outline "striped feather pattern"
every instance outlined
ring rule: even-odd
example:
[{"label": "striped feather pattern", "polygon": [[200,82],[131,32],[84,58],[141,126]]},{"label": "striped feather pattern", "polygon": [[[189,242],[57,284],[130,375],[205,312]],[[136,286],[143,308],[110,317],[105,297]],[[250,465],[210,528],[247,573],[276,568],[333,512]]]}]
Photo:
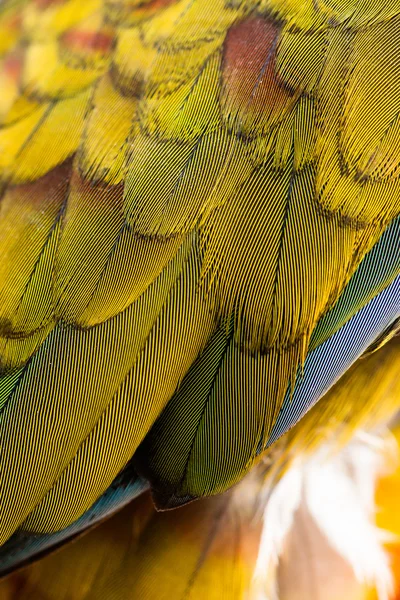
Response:
[{"label": "striped feather pattern", "polygon": [[[298,468],[321,459],[323,472],[332,477],[332,465],[340,454],[350,456],[352,443],[361,464],[365,464],[366,456],[361,449],[363,439],[368,439],[381,450],[382,438],[368,435],[369,429],[387,421],[399,405],[400,381],[397,376],[400,363],[400,338],[396,338],[374,353],[357,361],[343,377],[299,423],[274,446],[271,457],[267,457],[245,479],[226,494],[192,503],[180,510],[155,513],[149,495],[143,496],[102,525],[76,540],[66,548],[31,565],[0,584],[0,595],[10,590],[10,599],[40,598],[45,589],[47,600],[88,600],[92,598],[112,598],[119,599],[189,597],[194,599],[206,597],[240,600],[271,589],[278,583],[281,595],[292,581],[292,576],[282,579],[282,566],[290,537],[285,539],[287,533],[292,527],[291,511],[295,510],[302,488]],[[102,510],[113,505],[113,500],[123,495],[126,499],[141,487],[130,464],[107,492],[76,524],[49,539],[56,540],[76,530],[88,519],[97,519]],[[335,575],[331,559],[318,552],[316,558],[309,546],[310,538],[303,535],[299,543],[306,556],[306,564],[314,564],[318,570],[326,562],[330,591],[332,587],[332,578],[343,584],[343,571]],[[22,536],[19,532],[3,546],[3,553],[8,548],[8,561],[26,556],[30,544],[43,544],[49,537],[24,538],[27,548],[14,555]],[[316,570],[301,565],[302,580],[315,587]],[[361,553],[351,544],[344,555],[348,561],[350,553],[360,570]],[[375,557],[369,537],[364,539],[363,551]],[[286,564],[286,569],[297,571],[298,561],[291,558]],[[321,494],[310,495],[310,488],[306,485],[302,491],[316,503]],[[345,461],[340,468],[346,474],[355,463]],[[322,595],[327,591],[326,577],[319,582]],[[265,528],[260,544],[261,520],[263,512]],[[304,522],[297,513],[293,519],[304,527]],[[275,481],[283,475],[284,479],[273,489]],[[385,499],[378,507],[390,508]],[[316,476],[316,493],[322,477]],[[329,543],[337,543],[337,538],[330,536]],[[390,495],[393,510],[396,495]],[[356,510],[361,511],[361,504],[356,504]]]},{"label": "striped feather pattern", "polygon": [[277,443],[288,447],[283,460],[290,460],[289,456],[295,458],[296,453],[305,451],[309,453],[330,439],[336,447],[340,447],[348,442],[355,430],[371,430],[388,421],[397,413],[400,393],[400,384],[397,375],[400,359],[400,338],[396,337],[375,352],[361,357],[329,391],[286,436]]},{"label": "striped feather pattern", "polygon": [[3,544],[0,550],[0,577],[16,568],[20,568],[24,563],[28,562],[33,555],[45,555],[66,542],[74,539],[87,529],[93,527],[100,522],[107,519],[142,493],[147,490],[148,485],[136,475],[129,464],[118,476],[106,491],[82,517],[66,528],[54,534],[46,535],[33,535],[23,531],[18,531]]},{"label": "striped feather pattern", "polygon": [[122,0],[8,0],[0,8],[0,372],[1,497],[0,541],[27,532],[51,535],[79,519],[107,489],[130,460],[151,480],[159,506],[174,506],[192,498],[221,492],[242,478],[266,448],[298,420],[344,372],[399,317],[400,221],[397,124],[400,89],[396,49],[399,41],[400,2],[373,1],[216,0],[211,8],[205,0],[128,1]]}]

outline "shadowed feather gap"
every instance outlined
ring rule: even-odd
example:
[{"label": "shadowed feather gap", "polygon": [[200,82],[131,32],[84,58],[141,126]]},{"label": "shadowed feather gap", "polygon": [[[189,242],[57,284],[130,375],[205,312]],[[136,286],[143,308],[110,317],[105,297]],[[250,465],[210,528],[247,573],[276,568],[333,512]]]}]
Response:
[{"label": "shadowed feather gap", "polygon": [[128,464],[107,490],[84,515],[69,527],[54,534],[48,535],[31,534],[21,531],[16,531],[0,549],[0,576],[4,576],[13,570],[21,567],[33,560],[37,560],[44,555],[102,521],[121,509],[139,495],[148,489],[148,484],[137,476],[130,465]]}]

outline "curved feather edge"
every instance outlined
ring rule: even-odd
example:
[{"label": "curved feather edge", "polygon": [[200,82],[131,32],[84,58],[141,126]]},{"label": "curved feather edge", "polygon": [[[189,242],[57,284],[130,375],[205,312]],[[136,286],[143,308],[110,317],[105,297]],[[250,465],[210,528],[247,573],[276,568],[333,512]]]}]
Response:
[{"label": "curved feather edge", "polygon": [[311,337],[309,351],[310,352],[327,340],[332,335],[374,297],[390,284],[400,272],[400,217],[397,217],[386,229],[378,241],[364,258],[336,303],[319,321]]},{"label": "curved feather edge", "polygon": [[393,282],[363,308],[328,340],[309,354],[304,365],[303,376],[299,379],[293,394],[288,390],[279,415],[268,441],[267,447],[271,446],[276,440],[293,426],[328,390],[339,378],[371,344],[376,338],[400,316],[400,274]]},{"label": "curved feather edge", "polygon": [[[295,386],[289,383],[285,398],[285,403],[267,443],[268,447],[307,412],[357,358],[395,319],[400,307],[399,289],[392,283],[400,271],[400,217],[389,225],[378,242],[364,259],[346,287],[338,302],[320,321],[311,339],[309,354],[305,362],[303,374],[298,373]],[[199,420],[209,400],[208,390],[218,376],[224,354],[227,350],[232,336],[232,324],[229,320],[220,326],[202,354],[193,365],[180,387],[136,453],[134,459],[136,467],[152,482],[153,496],[158,508],[166,509],[190,502],[197,494],[186,484],[184,490],[180,489],[183,480],[188,481],[187,453],[193,446],[199,434],[198,427]],[[212,483],[208,481],[209,493],[217,493],[224,475],[212,460]],[[211,466],[203,454],[190,467],[192,477],[198,477],[205,462]],[[267,441],[260,436],[256,453],[261,454]],[[329,361],[333,362],[332,367],[319,378],[318,367],[325,369]],[[182,410],[188,415],[183,436],[181,418]],[[227,460],[221,459],[221,468],[228,469]],[[251,468],[251,459],[246,468]]]},{"label": "curved feather edge", "polygon": [[129,464],[116,478],[113,483],[107,490],[80,519],[68,527],[56,533],[47,535],[35,535],[17,531],[0,549],[0,577],[4,576],[27,563],[51,551],[104,520],[110,517],[148,489],[148,484],[135,473]]}]

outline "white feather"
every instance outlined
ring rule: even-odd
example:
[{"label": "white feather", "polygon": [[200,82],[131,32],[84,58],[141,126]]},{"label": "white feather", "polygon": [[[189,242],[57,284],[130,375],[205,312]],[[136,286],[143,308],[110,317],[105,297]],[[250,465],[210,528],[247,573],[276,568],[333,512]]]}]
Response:
[{"label": "white feather", "polygon": [[375,587],[380,600],[389,600],[393,585],[388,557],[383,546],[385,534],[376,527],[374,520],[375,515],[374,496],[377,477],[383,468],[391,443],[379,437],[360,433],[341,451],[335,454],[330,445],[323,447],[310,457],[298,458],[288,471],[276,485],[267,484],[263,517],[263,528],[255,571],[249,596],[250,600],[278,600],[279,596],[277,577],[279,559],[283,552],[286,539],[296,523],[296,513],[302,505],[325,538],[327,543],[351,568],[360,584]]}]

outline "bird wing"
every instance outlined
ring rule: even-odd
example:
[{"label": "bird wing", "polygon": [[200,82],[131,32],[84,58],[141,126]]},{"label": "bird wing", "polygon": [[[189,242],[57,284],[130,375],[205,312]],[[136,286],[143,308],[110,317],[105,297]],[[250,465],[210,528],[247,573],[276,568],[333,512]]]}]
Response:
[{"label": "bird wing", "polygon": [[49,534],[71,525],[104,493],[134,454],[137,469],[151,480],[159,507],[177,506],[192,498],[221,492],[243,477],[266,447],[295,423],[370,344],[398,318],[400,310],[399,72],[400,8],[399,1],[213,0],[212,9],[206,0],[19,0],[3,2],[0,9],[0,191],[0,272],[1,542],[16,530]]}]

